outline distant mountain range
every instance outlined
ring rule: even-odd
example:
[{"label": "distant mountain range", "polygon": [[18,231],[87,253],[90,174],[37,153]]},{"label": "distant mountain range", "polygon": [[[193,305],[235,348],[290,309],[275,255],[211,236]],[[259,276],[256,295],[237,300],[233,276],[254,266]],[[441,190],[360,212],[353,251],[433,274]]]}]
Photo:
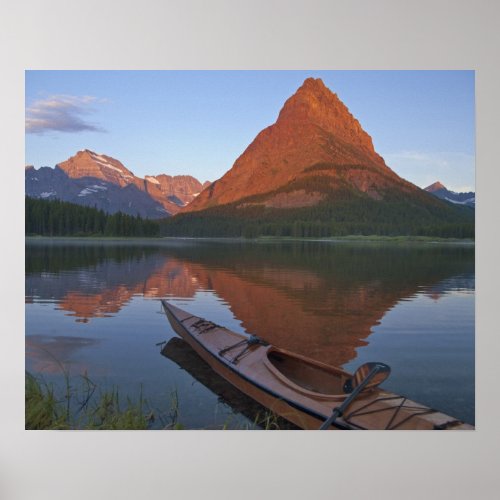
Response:
[{"label": "distant mountain range", "polygon": [[183,207],[194,199],[210,182],[203,184],[193,177],[188,175],[176,176],[164,175],[137,177],[119,161],[109,156],[98,154],[88,150],[84,150],[53,168],[45,167],[37,169],[31,166],[25,167],[25,194],[29,197],[61,200],[98,208],[110,213],[121,212],[132,215],[140,215],[147,218],[161,218],[175,214]]},{"label": "distant mountain range", "polygon": [[275,123],[261,131],[225,175],[213,183],[166,224],[166,234],[176,235],[231,236],[246,235],[325,236],[347,234],[395,234],[472,235],[474,220],[473,213],[464,207],[452,206],[400,177],[386,165],[384,159],[375,151],[371,137],[365,132],[358,121],[336,95],[328,89],[320,79],[307,78],[298,90],[285,103]]},{"label": "distant mountain range", "polygon": [[465,192],[459,193],[448,190],[441,182],[438,181],[425,188],[425,192],[426,191],[430,193],[439,198],[455,204],[468,206],[475,207],[475,192]]},{"label": "distant mountain range", "polygon": [[180,236],[328,236],[349,234],[420,235],[472,237],[474,233],[474,193],[453,193],[437,182],[424,190],[398,176],[375,150],[371,138],[339,98],[318,79],[308,78],[285,103],[275,123],[261,131],[224,176],[212,183],[201,184],[195,177],[165,175],[137,177],[119,161],[106,155],[84,150],[53,168],[26,167],[26,195],[38,198],[53,198],[98,208],[110,213],[118,211],[149,218],[169,218],[163,224],[162,234]]}]

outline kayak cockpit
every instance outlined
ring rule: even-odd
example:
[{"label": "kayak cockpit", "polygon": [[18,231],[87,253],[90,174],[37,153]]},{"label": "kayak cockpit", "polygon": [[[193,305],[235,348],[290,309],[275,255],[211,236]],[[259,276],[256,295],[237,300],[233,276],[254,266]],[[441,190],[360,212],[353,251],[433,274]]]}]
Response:
[{"label": "kayak cockpit", "polygon": [[293,389],[303,394],[322,399],[343,400],[348,396],[350,385],[351,375],[344,371],[304,357],[279,349],[273,348],[269,348],[266,354],[265,364],[270,371],[282,382]]}]

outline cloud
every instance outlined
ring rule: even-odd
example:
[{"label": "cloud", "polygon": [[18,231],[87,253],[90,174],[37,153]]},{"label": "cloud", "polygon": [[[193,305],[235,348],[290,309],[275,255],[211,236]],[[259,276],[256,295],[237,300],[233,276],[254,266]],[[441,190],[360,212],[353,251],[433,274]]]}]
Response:
[{"label": "cloud", "polygon": [[31,106],[26,109],[25,127],[26,133],[37,134],[42,134],[49,131],[73,133],[85,131],[102,132],[106,132],[103,128],[95,124],[89,122],[85,119],[86,115],[92,114],[95,110],[91,107],[93,103],[104,102],[92,96],[55,95],[44,99],[35,101]]},{"label": "cloud", "polygon": [[410,151],[400,151],[402,152],[388,153],[383,155],[388,165],[399,175],[409,181],[423,188],[437,181],[442,182],[449,190],[458,192],[471,191],[475,191],[475,160],[474,155],[458,152],[432,152]]}]

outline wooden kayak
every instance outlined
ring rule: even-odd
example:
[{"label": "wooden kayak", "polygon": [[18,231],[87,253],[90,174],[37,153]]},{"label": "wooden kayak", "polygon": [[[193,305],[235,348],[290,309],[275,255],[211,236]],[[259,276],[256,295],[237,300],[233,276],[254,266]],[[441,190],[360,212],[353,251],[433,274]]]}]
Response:
[{"label": "wooden kayak", "polygon": [[242,392],[213,370],[193,349],[187,342],[178,336],[174,336],[161,346],[161,354],[176,364],[180,368],[188,373],[194,379],[205,387],[212,393],[217,396],[218,400],[229,406],[232,411],[244,416],[257,428],[261,425],[271,428],[277,428],[287,430],[295,430],[299,428],[294,424],[278,416],[269,419],[268,410],[259,403]]},{"label": "wooden kayak", "polygon": [[[353,375],[343,370],[276,347],[254,336],[239,334],[205,319],[191,314],[163,300],[162,304],[168,319],[175,332],[188,343],[213,370],[242,392],[273,412],[303,429],[318,429],[349,396]],[[358,430],[386,429],[421,430],[474,429],[470,425],[399,395],[385,391],[377,386],[369,385],[349,405],[345,412],[333,422],[329,429]]]}]

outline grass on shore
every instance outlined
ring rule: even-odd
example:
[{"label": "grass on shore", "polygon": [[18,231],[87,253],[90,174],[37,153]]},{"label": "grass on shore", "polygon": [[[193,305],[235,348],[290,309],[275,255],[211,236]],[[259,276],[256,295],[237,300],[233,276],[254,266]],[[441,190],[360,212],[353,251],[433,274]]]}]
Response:
[{"label": "grass on shore", "polygon": [[52,386],[26,372],[25,383],[25,428],[29,430],[52,429],[79,429],[128,430],[147,429],[152,416],[144,413],[144,401],[141,396],[139,402],[134,404],[128,399],[124,409],[120,402],[119,394],[116,389],[101,393],[95,398],[96,385],[92,383],[88,377],[83,377],[84,384],[80,390],[76,391],[69,385],[68,379],[66,379],[66,392],[62,398],[58,399]]},{"label": "grass on shore", "polygon": [[[65,393],[57,397],[53,386],[26,371],[25,380],[25,429],[30,430],[147,430],[155,420],[155,414],[146,408],[147,404],[141,394],[138,402],[134,403],[128,399],[125,405],[121,404],[119,394],[116,388],[106,392],[101,391],[97,394],[97,386],[86,375],[82,376],[82,385],[76,388],[70,385],[69,378],[65,372]],[[240,429],[251,429],[276,430],[293,428],[270,410],[256,416],[252,426],[248,424]],[[176,389],[170,394],[170,409],[165,418],[158,416],[164,430],[182,430],[187,429],[180,420],[179,399]],[[229,421],[220,426],[221,431],[231,428]]]}]

